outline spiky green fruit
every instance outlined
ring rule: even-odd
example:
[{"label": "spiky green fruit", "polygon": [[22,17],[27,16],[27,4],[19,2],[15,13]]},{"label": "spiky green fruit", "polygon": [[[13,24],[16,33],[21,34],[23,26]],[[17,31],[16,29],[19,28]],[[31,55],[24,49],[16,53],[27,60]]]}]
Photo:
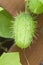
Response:
[{"label": "spiky green fruit", "polygon": [[36,21],[34,21],[32,17],[29,15],[27,14],[29,13],[21,13],[21,14],[17,16],[14,23],[13,24],[13,36],[15,40],[16,45],[21,48],[25,48],[29,47],[31,43],[33,40],[34,35],[36,31]]},{"label": "spiky green fruit", "polygon": [[27,11],[31,10],[30,11],[35,14],[39,14],[43,13],[43,0],[26,0],[26,3]]}]

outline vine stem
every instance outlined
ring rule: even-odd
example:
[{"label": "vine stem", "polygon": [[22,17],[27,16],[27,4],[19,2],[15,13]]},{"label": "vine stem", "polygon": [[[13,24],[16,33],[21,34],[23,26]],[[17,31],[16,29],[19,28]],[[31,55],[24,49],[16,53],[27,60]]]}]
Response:
[{"label": "vine stem", "polygon": [[25,53],[25,48],[23,51],[25,59],[28,65],[30,65],[30,64],[27,57]]},{"label": "vine stem", "polygon": [[4,50],[6,53],[8,50],[8,49],[2,46],[0,48]]}]

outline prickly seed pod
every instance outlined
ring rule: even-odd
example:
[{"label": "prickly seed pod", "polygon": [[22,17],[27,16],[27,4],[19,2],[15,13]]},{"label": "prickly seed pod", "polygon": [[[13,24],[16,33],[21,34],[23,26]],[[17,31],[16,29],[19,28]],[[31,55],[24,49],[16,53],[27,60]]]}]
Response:
[{"label": "prickly seed pod", "polygon": [[34,21],[34,20],[31,16],[26,13],[22,13],[16,17],[15,22],[13,22],[13,37],[15,40],[16,45],[21,48],[25,48],[29,47],[31,43],[33,40],[34,34],[35,36],[36,28],[36,21]]},{"label": "prickly seed pod", "polygon": [[39,14],[43,13],[43,0],[26,0],[26,6],[28,11],[29,9],[32,13]]}]

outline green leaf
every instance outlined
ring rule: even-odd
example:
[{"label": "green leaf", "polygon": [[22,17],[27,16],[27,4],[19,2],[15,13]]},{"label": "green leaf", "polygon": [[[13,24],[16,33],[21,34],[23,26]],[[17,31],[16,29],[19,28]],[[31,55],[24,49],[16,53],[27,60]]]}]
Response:
[{"label": "green leaf", "polygon": [[40,1],[43,5],[43,0],[39,0]]},{"label": "green leaf", "polygon": [[12,53],[3,53],[1,57],[0,58],[0,65],[22,65],[20,62],[19,53],[18,52],[14,52]]},{"label": "green leaf", "polygon": [[10,28],[12,24],[12,21],[14,21],[14,19],[7,11],[0,7],[0,36],[2,37],[9,38],[13,37],[12,36],[11,30],[13,29]]}]

